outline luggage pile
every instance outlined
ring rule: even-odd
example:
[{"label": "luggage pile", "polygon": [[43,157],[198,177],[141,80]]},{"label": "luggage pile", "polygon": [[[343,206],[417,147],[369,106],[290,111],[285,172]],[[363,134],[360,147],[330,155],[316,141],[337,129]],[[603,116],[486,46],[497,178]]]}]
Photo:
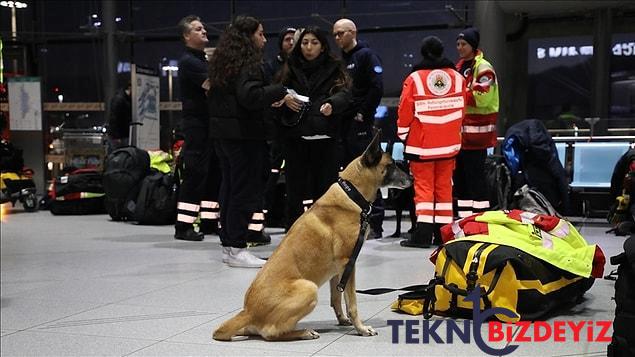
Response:
[{"label": "luggage pile", "polygon": [[165,225],[174,224],[176,216],[177,194],[179,181],[178,170],[170,166],[171,156],[164,152],[149,152],[133,147],[125,147],[113,151],[106,159],[103,181],[105,193],[105,208],[113,221],[135,221],[140,224],[149,225]]},{"label": "luggage pile", "polygon": [[502,155],[489,155],[485,162],[486,182],[491,210],[518,209],[540,214],[559,216],[570,211],[566,173],[563,166],[558,157],[554,141],[542,123],[536,120],[526,120],[509,127],[502,145]]},{"label": "luggage pile", "polygon": [[106,195],[105,203],[106,209],[113,221],[123,221],[132,220],[136,207],[135,203],[141,188],[142,181],[150,172],[150,157],[147,151],[134,147],[130,146],[117,149],[108,155],[105,162],[103,182]]},{"label": "luggage pile", "polygon": [[92,169],[80,169],[56,178],[49,194],[51,200],[50,211],[56,215],[80,215],[108,213],[113,221],[135,221],[139,224],[148,225],[167,225],[174,224],[176,216],[177,194],[179,181],[178,171],[172,164],[172,156],[162,151],[150,152],[131,146],[127,146],[113,151],[105,160],[103,173]]},{"label": "luggage pile", "polygon": [[38,201],[36,195],[36,187],[33,178],[34,171],[24,166],[23,154],[22,150],[12,145],[9,141],[2,139],[0,142],[0,204],[10,202],[13,207],[18,200],[22,203],[25,211],[32,212],[38,210]]},{"label": "luggage pile", "polygon": [[507,211],[488,211],[464,218],[442,227],[441,232],[444,244],[432,254],[431,260],[435,267],[434,276],[427,285],[416,285],[398,289],[382,288],[365,290],[358,292],[375,295],[398,290],[406,290],[392,305],[392,310],[429,318],[433,315],[455,318],[473,318],[474,308],[483,313],[489,309],[498,308],[492,317],[502,322],[530,321],[542,319],[561,309],[565,309],[580,302],[583,295],[592,285],[595,279],[603,276],[605,257],[599,246],[588,244],[571,223],[561,218],[517,210]]},{"label": "luggage pile", "polygon": [[[595,278],[602,277],[605,260],[602,250],[596,245],[589,245],[570,222],[554,216],[544,215],[517,210],[507,211],[492,211],[468,217],[442,228],[442,234],[445,244],[432,259],[435,264],[435,286],[429,313],[452,317],[472,315],[472,304],[462,299],[479,285],[482,309],[501,307],[514,312],[522,320],[537,320],[556,309],[573,305],[579,302],[582,296],[592,285]],[[502,315],[496,315],[502,321],[516,321]]]}]

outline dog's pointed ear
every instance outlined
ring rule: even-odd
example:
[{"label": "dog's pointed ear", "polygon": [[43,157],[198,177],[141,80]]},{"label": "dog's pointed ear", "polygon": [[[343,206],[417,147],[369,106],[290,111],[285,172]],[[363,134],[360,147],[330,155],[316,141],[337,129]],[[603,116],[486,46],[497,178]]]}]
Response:
[{"label": "dog's pointed ear", "polygon": [[383,152],[380,145],[381,130],[375,129],[374,137],[362,155],[361,161],[364,166],[369,167],[374,167],[380,162]]}]

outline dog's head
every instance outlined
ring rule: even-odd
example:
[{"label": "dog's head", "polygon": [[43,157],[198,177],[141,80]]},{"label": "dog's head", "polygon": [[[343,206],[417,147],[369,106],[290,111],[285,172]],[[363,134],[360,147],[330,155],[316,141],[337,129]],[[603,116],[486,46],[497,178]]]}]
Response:
[{"label": "dog's head", "polygon": [[359,159],[361,166],[366,169],[364,174],[371,176],[373,181],[376,181],[380,187],[403,189],[411,185],[412,181],[408,174],[402,170],[398,168],[390,155],[382,151],[380,144],[381,131],[377,130],[371,142]]}]

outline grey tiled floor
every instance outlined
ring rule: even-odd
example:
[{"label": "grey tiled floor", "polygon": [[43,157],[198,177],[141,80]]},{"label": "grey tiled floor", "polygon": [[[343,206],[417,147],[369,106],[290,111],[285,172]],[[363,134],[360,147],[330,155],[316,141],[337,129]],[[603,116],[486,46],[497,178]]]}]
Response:
[{"label": "grey tiled floor", "polygon": [[[270,355],[275,356],[424,355],[435,356],[454,355],[467,356],[484,355],[475,344],[404,344],[402,334],[398,344],[391,343],[391,330],[387,323],[388,319],[420,319],[393,313],[389,307],[397,293],[380,296],[359,296],[359,312],[380,334],[373,337],[359,337],[348,327],[336,326],[328,298],[328,287],[321,287],[319,305],[299,325],[316,329],[322,335],[318,340],[289,342],[267,342],[257,339],[227,343],[212,341],[211,332],[216,326],[241,308],[243,294],[258,270],[229,268],[220,261],[219,239],[210,235],[202,242],[174,241],[172,226],[151,227],[111,222],[106,215],[53,217],[48,211],[26,213],[15,207],[1,224],[1,300],[0,355],[5,356],[181,356]],[[384,238],[366,242],[357,264],[357,288],[400,286],[426,282],[432,275],[433,267],[427,258],[431,250],[400,248],[398,239]],[[553,319],[584,320],[605,320],[613,318],[613,282],[598,280],[587,294],[583,303]],[[605,355],[606,343],[571,342],[522,344],[513,355],[557,356]],[[608,257],[618,252],[625,238],[604,235],[607,226],[583,224],[580,232],[590,241],[599,243]],[[257,253],[267,257],[283,237],[280,230],[270,230],[274,241],[271,246],[254,248]],[[395,220],[391,217],[383,224],[388,235],[394,231]],[[491,347],[500,348],[506,344],[502,342]]]}]

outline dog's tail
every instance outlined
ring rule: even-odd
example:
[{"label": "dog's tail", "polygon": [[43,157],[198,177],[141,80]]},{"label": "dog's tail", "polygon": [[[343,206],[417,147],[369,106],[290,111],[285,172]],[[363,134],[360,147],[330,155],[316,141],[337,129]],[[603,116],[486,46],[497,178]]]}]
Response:
[{"label": "dog's tail", "polygon": [[231,341],[232,337],[235,336],[238,331],[248,325],[251,319],[250,315],[243,310],[232,318],[228,320],[223,323],[214,331],[213,335],[213,339],[221,341]]}]

